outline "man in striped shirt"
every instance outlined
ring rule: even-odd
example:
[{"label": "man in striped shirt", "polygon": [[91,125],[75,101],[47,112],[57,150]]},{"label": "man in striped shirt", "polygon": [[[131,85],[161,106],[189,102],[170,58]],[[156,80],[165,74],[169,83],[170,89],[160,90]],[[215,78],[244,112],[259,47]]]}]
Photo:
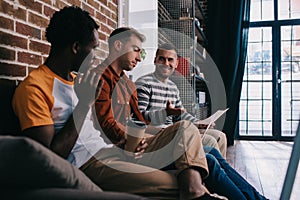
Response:
[{"label": "man in striped shirt", "polygon": [[[184,110],[179,94],[179,90],[174,82],[173,82],[168,78],[172,75],[178,64],[178,58],[176,48],[169,44],[164,44],[158,48],[154,61],[155,66],[155,70],[153,73],[142,76],[136,81],[136,85],[138,93],[138,106],[145,119],[151,122],[151,125],[155,127],[164,128],[172,124],[177,121],[184,120],[188,120],[194,123],[199,129],[199,131],[202,136],[202,142],[204,146],[214,147],[219,150],[223,157],[226,158],[227,144],[226,134],[211,127],[204,135],[206,125],[200,124],[198,119]],[[178,109],[181,109],[181,115],[178,115]]]}]

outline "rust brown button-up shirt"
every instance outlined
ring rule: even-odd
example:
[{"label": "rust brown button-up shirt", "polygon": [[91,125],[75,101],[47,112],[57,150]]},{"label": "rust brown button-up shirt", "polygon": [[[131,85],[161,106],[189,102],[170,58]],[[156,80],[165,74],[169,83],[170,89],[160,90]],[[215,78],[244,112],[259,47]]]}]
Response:
[{"label": "rust brown button-up shirt", "polygon": [[126,120],[131,116],[141,121],[145,121],[143,117],[138,108],[138,100],[135,85],[127,76],[123,71],[120,77],[111,66],[102,64],[95,69],[100,72],[102,75],[100,80],[103,82],[102,88],[99,95],[96,100],[95,105],[95,110],[96,114],[100,127],[105,134],[111,142],[116,144],[120,144],[124,143],[126,138],[125,133]]}]

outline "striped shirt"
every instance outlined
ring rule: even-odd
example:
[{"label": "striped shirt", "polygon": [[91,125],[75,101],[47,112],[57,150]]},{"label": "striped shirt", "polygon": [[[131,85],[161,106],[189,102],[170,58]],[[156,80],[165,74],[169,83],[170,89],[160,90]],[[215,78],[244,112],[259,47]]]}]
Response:
[{"label": "striped shirt", "polygon": [[171,103],[171,107],[179,108],[183,108],[182,102],[181,102],[178,89],[175,83],[168,79],[167,82],[162,82],[157,79],[153,73],[142,76],[135,82],[137,88],[138,98],[138,103],[139,109],[143,115],[145,119],[151,122],[151,125],[159,127],[165,127],[170,125],[177,121],[182,120],[187,120],[191,121],[195,123],[198,119],[186,112],[179,116],[167,116],[166,110],[166,104],[169,99]]}]

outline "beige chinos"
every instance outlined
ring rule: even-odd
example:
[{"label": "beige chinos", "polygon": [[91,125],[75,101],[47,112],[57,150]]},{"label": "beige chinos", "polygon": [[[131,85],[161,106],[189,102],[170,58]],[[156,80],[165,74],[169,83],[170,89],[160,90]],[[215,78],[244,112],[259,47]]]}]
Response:
[{"label": "beige chinos", "polygon": [[217,149],[220,152],[224,159],[226,159],[227,147],[227,139],[225,133],[215,129],[208,129],[206,133],[204,135],[204,133],[206,129],[199,129],[200,134],[202,138],[202,144],[205,146],[213,147]]},{"label": "beige chinos", "polygon": [[176,174],[169,173],[158,169],[163,167],[173,162],[177,169],[177,175],[181,171],[187,168],[192,167],[198,170],[202,174],[202,178],[206,177],[208,173],[207,163],[200,135],[197,127],[188,121],[181,121],[162,130],[152,137],[146,139],[149,146],[141,159],[134,159],[130,156],[126,156],[123,150],[117,147],[112,148],[102,149],[95,154],[91,159],[80,168],[87,176],[104,190],[126,192],[137,194],[144,196],[161,199],[178,199],[178,187]]}]

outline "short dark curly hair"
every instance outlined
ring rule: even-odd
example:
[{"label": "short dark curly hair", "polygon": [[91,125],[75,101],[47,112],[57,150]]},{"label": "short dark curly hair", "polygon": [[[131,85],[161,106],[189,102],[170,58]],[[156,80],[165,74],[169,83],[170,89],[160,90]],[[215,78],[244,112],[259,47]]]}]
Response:
[{"label": "short dark curly hair", "polygon": [[65,47],[77,41],[83,44],[85,44],[92,40],[93,34],[94,29],[98,29],[99,27],[92,17],[91,17],[89,13],[76,6],[67,6],[62,9],[54,13],[46,30],[46,37],[48,42],[50,42],[53,47]]},{"label": "short dark curly hair", "polygon": [[176,48],[173,44],[169,43],[164,43],[158,46],[160,47],[157,48],[156,55],[157,56],[159,51],[162,50],[174,50],[176,53],[178,57],[178,53]]}]

